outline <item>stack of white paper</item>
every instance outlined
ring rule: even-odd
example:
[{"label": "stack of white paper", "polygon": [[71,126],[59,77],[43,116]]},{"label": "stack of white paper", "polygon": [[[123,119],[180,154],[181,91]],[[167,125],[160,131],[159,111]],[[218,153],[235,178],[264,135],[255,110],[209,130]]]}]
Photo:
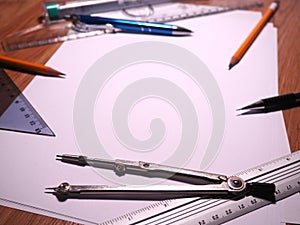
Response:
[{"label": "stack of white paper", "polygon": [[[95,200],[69,200],[60,203],[53,195],[43,193],[46,187],[56,186],[65,181],[74,184],[98,184],[115,185],[144,184],[148,185],[159,184],[160,180],[130,176],[119,178],[112,172],[79,167],[62,163],[55,160],[56,154],[82,154],[92,157],[140,160],[230,175],[290,152],[281,111],[267,115],[237,116],[237,109],[259,99],[277,94],[277,29],[268,24],[240,63],[229,72],[228,65],[232,55],[261,17],[259,13],[240,11],[227,13],[181,21],[173,23],[195,31],[190,37],[173,37],[125,34],[113,34],[64,43],[47,64],[68,74],[65,79],[51,79],[37,76],[24,93],[55,133],[57,137],[48,137],[1,131],[1,174],[0,195],[2,204],[82,223],[99,223],[150,204],[150,202]],[[244,223],[253,224],[280,224],[279,208],[274,205],[252,213],[237,220],[238,224]]]}]

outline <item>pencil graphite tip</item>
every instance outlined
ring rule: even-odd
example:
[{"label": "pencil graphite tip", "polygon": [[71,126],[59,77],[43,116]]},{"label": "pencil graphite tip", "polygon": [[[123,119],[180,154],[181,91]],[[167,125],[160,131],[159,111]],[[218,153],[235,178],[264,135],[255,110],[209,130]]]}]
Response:
[{"label": "pencil graphite tip", "polygon": [[228,70],[230,70],[239,62],[235,60],[231,60],[228,67]]},{"label": "pencil graphite tip", "polygon": [[239,59],[234,56],[233,56],[230,61],[229,66],[229,70],[233,68],[235,65],[239,63]]},{"label": "pencil graphite tip", "polygon": [[52,74],[47,73],[49,74],[38,74],[46,77],[63,78],[66,78],[65,74],[56,74],[50,73]]},{"label": "pencil graphite tip", "polygon": [[48,71],[49,75],[51,75],[56,76],[54,75],[59,76],[65,76],[66,74],[60,71],[54,69],[50,67],[48,67]]},{"label": "pencil graphite tip", "polygon": [[57,75],[57,77],[62,78],[66,78],[66,74],[65,74],[61,73],[63,74]]}]

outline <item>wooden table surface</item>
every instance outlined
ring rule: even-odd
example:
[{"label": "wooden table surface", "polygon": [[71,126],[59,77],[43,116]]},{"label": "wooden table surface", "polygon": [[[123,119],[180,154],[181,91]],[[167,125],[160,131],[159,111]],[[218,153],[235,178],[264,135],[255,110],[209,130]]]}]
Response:
[{"label": "wooden table surface", "polygon": [[[273,18],[272,21],[278,29],[278,57],[279,93],[282,94],[292,92],[300,91],[300,0],[282,0],[278,11]],[[33,26],[37,24],[37,19],[42,13],[41,0],[0,0],[0,10],[1,8],[0,20],[1,24],[0,29],[0,39],[11,33]],[[74,223],[64,221],[5,207],[0,206],[0,224],[10,225],[17,224],[42,224],[69,225]],[[42,64],[46,63],[49,58],[53,55],[60,45],[55,44],[46,46],[8,52],[5,52],[0,48],[0,54]],[[300,149],[300,107],[284,111],[284,118],[291,150],[292,152]],[[7,71],[22,91],[34,77],[30,75],[9,71]],[[264,6],[253,10],[264,12],[272,0],[263,0]]]}]

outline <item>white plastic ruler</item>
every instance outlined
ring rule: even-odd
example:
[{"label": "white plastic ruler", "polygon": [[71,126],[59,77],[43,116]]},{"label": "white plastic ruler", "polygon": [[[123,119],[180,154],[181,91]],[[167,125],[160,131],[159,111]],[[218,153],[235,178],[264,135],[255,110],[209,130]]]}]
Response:
[{"label": "white plastic ruler", "polygon": [[[172,204],[172,202],[177,200],[162,201],[123,215],[102,223],[103,225],[136,224],[142,225],[143,224],[152,225],[157,224],[164,225],[168,224],[211,225],[221,224],[260,208],[273,203],[266,200],[250,196],[236,201],[232,200],[206,199],[197,198],[184,201],[180,204]],[[293,153],[272,161],[265,163],[261,165],[236,174],[248,182],[265,182],[274,183],[276,186],[276,191],[275,193],[276,201],[279,201],[300,191],[300,151],[298,151]]]},{"label": "white plastic ruler", "polygon": [[43,135],[52,136],[56,136],[38,113],[22,93],[1,67],[0,69],[0,97],[1,101],[0,110],[0,130],[6,130],[27,133]]},{"label": "white plastic ruler", "polygon": [[[130,9],[127,14],[131,14],[136,15],[134,19],[137,20],[144,20],[152,22],[159,22],[164,23],[187,19],[196,17],[207,16],[215,14],[222,13],[235,10],[243,9],[243,10],[256,7],[259,7],[263,5],[261,1],[255,0],[231,1],[226,1],[226,5],[222,0],[213,1],[209,0],[210,1],[199,1],[198,0],[199,4],[175,3],[167,3],[155,6],[153,6],[153,14],[146,16],[138,16],[139,9]],[[143,15],[143,11],[139,13]],[[129,15],[127,18],[130,19]]]}]

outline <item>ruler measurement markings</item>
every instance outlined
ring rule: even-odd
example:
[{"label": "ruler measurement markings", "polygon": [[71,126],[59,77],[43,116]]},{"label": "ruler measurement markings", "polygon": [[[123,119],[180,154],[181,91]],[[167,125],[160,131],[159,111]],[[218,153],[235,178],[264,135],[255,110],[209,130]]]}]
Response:
[{"label": "ruler measurement markings", "polygon": [[[287,161],[286,163],[291,159],[287,160],[284,157],[279,159],[278,160],[277,162],[269,163],[264,164],[259,166],[252,169],[246,170],[250,172],[248,173],[244,173],[242,172],[238,174],[238,176],[245,175],[252,175],[253,173],[257,176],[253,177],[250,177],[252,178],[248,180],[244,178],[247,181],[253,180],[261,176],[265,175],[265,172],[263,172],[269,168],[267,167],[271,167],[273,163],[273,165],[275,165],[279,163],[285,163],[283,162]],[[280,170],[280,169],[300,162],[300,160],[297,160],[297,161],[289,163],[290,164],[285,164],[282,166],[278,168],[271,170],[268,171],[268,173],[271,173],[275,171]],[[262,167],[266,169],[261,169]]]},{"label": "ruler measurement markings", "polygon": [[10,78],[5,72],[4,70],[0,68],[0,83],[1,81],[0,90],[1,98],[3,102],[3,106],[1,103],[0,122],[0,129],[9,131],[13,131],[27,133],[51,136],[55,136],[54,134],[43,119],[26,98]]},{"label": "ruler measurement markings", "polygon": [[[197,198],[196,201],[191,202],[191,203],[195,203],[195,205],[187,205],[184,207],[183,208],[179,206],[177,210],[181,210],[168,215],[168,217],[164,218],[156,218],[156,220],[152,220],[151,223],[147,222],[147,224],[164,224],[164,222],[167,222],[172,220],[170,219],[175,219],[179,217],[180,215],[184,217],[181,218],[185,218],[186,217],[188,213],[192,213],[195,211],[200,209],[200,213],[201,212],[216,207],[224,202],[220,202],[221,200],[207,200],[199,198]],[[164,214],[162,214],[158,216],[162,216]],[[139,222],[135,224],[140,224],[140,222]],[[197,215],[199,212],[199,211],[197,211]],[[222,200],[224,201],[226,201],[226,200]]]},{"label": "ruler measurement markings", "polygon": [[[162,200],[164,201],[157,202],[148,206],[144,207],[148,209],[148,210],[152,209],[161,208],[163,206],[165,208],[169,206],[169,202],[173,201],[171,200]],[[133,211],[126,214],[122,215],[118,217],[115,217],[120,219],[122,218],[126,219],[129,223],[132,220],[135,215],[139,215],[141,210],[140,209]],[[103,223],[102,223],[103,225],[110,224],[114,224],[111,222],[115,219],[112,219]],[[122,219],[121,221],[123,221]]]},{"label": "ruler measurement markings", "polygon": [[[216,207],[220,207],[225,203],[229,202],[229,200],[223,200],[225,201],[219,200],[218,199],[215,203],[217,204],[210,204],[210,207],[206,208],[199,207],[198,208],[196,204],[194,208],[190,210],[189,214],[183,214],[184,217],[181,218],[186,219],[187,219],[191,217],[192,216],[194,216],[205,211],[206,210],[214,209]],[[217,216],[218,217],[216,213],[213,214],[213,216],[216,217],[212,219],[216,220]],[[176,220],[173,222],[180,222],[180,220]],[[199,198],[200,201],[203,199]],[[176,219],[177,217],[178,216],[174,217]]]},{"label": "ruler measurement markings", "polygon": [[285,171],[285,172],[281,177],[279,173],[276,178],[275,176],[274,179],[278,178],[277,179],[277,181],[279,181],[285,178],[287,178],[298,174],[300,170],[299,171],[300,167],[299,165],[299,167],[294,169],[294,170],[289,171]]},{"label": "ruler measurement markings", "polygon": [[[281,161],[288,161],[293,160],[293,158],[297,157],[300,153],[298,152],[294,152],[292,156],[284,156],[277,159],[273,161],[264,163],[253,168],[246,170],[246,172],[255,172],[256,173],[262,170],[262,166],[264,169],[268,169],[268,167],[275,167],[272,165],[277,165],[279,163],[283,163],[282,167],[285,167],[285,163]],[[242,174],[246,173],[244,171],[239,173],[237,174]],[[277,168],[274,169],[277,170]],[[300,160],[296,160],[299,161],[300,161]]]},{"label": "ruler measurement markings", "polygon": [[[271,202],[249,196],[238,201],[222,200],[206,200],[200,199],[188,202],[183,207],[180,205],[174,208],[177,210],[170,209],[166,211],[167,213],[154,214],[136,222],[133,224],[176,224],[181,222],[180,219],[183,219],[182,215],[187,215],[185,219],[190,222],[191,220],[198,224],[204,225],[203,221],[207,224],[218,224],[222,222],[225,222],[267,205],[271,204]],[[237,173],[248,178],[249,180],[253,180],[263,182],[271,182],[276,184],[276,189],[275,193],[276,201],[283,199],[295,193],[300,191],[300,186],[299,163],[300,151],[287,156],[280,157],[280,158],[253,168]],[[148,207],[148,211],[142,213],[145,213],[151,213],[151,211]],[[186,213],[188,208],[190,211],[188,216]],[[138,212],[133,216],[140,216]],[[132,221],[137,218],[131,218]],[[248,177],[250,174],[253,178]],[[177,217],[178,221],[174,221]]]},{"label": "ruler measurement markings", "polygon": [[31,107],[29,101],[26,100],[28,99],[22,98],[20,95],[20,100],[17,102],[15,101],[16,104],[22,104],[22,103],[24,104],[20,106],[19,109],[23,114],[25,119],[27,119],[27,124],[32,127],[32,129],[36,132],[34,133],[40,134],[44,128],[48,127],[47,126],[40,117],[38,113]]},{"label": "ruler measurement markings", "polygon": [[[205,200],[197,198],[197,199],[190,201],[183,205],[180,205],[174,208],[158,214],[152,217],[154,217],[161,216],[166,213],[172,212],[169,216],[178,216],[178,212],[177,212],[179,209],[179,213],[185,214],[187,213],[187,209],[188,211],[192,210],[191,205],[192,204],[198,204],[195,206],[199,206],[199,199],[200,201],[204,201],[200,203],[206,210],[209,207],[215,207],[211,204],[214,204],[210,201],[212,200]],[[156,224],[158,220],[158,219],[151,222],[155,224]],[[214,201],[216,204],[218,200],[214,200]],[[162,223],[162,221],[159,221],[159,223]],[[176,212],[173,212],[174,210]],[[168,221],[170,219],[169,217]],[[143,222],[142,220],[141,222]]]},{"label": "ruler measurement markings", "polygon": [[[183,210],[182,208],[179,215],[178,212],[175,212],[167,216],[169,217],[165,218],[162,219],[158,218],[156,220],[152,221],[150,222],[152,223],[147,222],[147,224],[162,224],[171,223],[169,222],[173,223],[174,221],[175,220],[179,218],[182,219],[189,213],[190,213],[192,209],[190,208],[184,208]],[[137,224],[139,224],[138,222]]]},{"label": "ruler measurement markings", "polygon": [[[252,204],[256,202],[260,200],[259,199],[255,199],[253,200],[252,198],[251,203]],[[298,183],[300,183],[299,180]]]},{"label": "ruler measurement markings", "polygon": [[[260,208],[264,206],[264,205],[263,201],[256,201],[258,200],[254,198],[249,200],[247,199],[246,199],[239,203],[239,205],[232,204],[232,206],[229,206],[229,207],[222,210],[217,214],[215,214],[211,213],[207,215],[208,219],[208,222],[205,224],[218,224],[226,222],[239,216],[240,216],[239,212],[242,211],[246,212],[246,213],[250,212],[252,208]],[[229,211],[231,212],[229,213],[225,213]],[[215,215],[221,215],[217,217]]]},{"label": "ruler measurement markings", "polygon": [[[255,201],[265,201],[265,204],[263,206],[267,204],[270,204],[270,202],[263,200],[255,198],[254,197]],[[285,188],[288,189],[286,188],[291,186],[288,186],[284,187],[283,185],[283,188],[281,184],[280,189],[282,193],[284,190],[281,190]],[[247,199],[241,201],[243,201],[242,205],[243,204],[248,200]],[[283,199],[281,198],[277,198],[277,200]],[[242,210],[244,208],[239,208],[239,210]],[[294,186],[297,188],[297,185]],[[289,191],[292,189],[287,190]],[[298,176],[299,178],[299,173]],[[300,186],[299,184],[298,186]]]},{"label": "ruler measurement markings", "polygon": [[201,213],[199,212],[201,211],[197,212],[197,213]]},{"label": "ruler measurement markings", "polygon": [[[249,197],[240,201],[238,205],[233,202],[228,208],[224,207],[223,212],[221,209],[220,213],[223,214],[222,221],[214,219],[212,220],[208,220],[210,221],[205,224],[217,224],[229,221],[230,220],[238,217],[254,210],[260,208],[269,204],[272,204],[269,202],[261,199],[255,198],[250,198]],[[281,192],[286,192],[285,188],[288,188],[286,187],[281,185],[280,187]],[[230,210],[231,212],[231,217],[230,217],[226,214],[226,210]],[[289,196],[287,195],[285,196],[277,197],[276,199],[277,201],[283,198]],[[205,216],[211,219],[213,214],[209,214],[211,215]],[[299,188],[295,191],[300,191],[300,185],[295,186]],[[202,224],[200,219],[197,224]],[[223,219],[226,218],[226,220]]]},{"label": "ruler measurement markings", "polygon": [[[30,37],[30,32],[21,32],[24,36],[16,34],[8,37],[2,43],[5,51],[9,51],[26,48],[39,46],[61,42],[102,35],[108,33],[114,33],[114,31],[97,30],[79,33],[72,29],[66,34],[66,25],[62,23],[61,30],[56,32],[63,32],[61,33],[55,33],[55,35],[51,36],[53,32],[48,32],[46,26],[43,27],[46,38],[39,38],[33,31]],[[163,22],[161,23],[171,22],[179,20],[211,15],[240,9],[247,9],[262,6],[262,1],[254,0],[249,3],[244,3],[242,0],[241,3],[236,4],[229,3],[229,5],[221,7],[219,6],[195,5],[191,4],[185,4],[181,3],[179,6],[185,5],[184,9],[177,7],[176,10],[168,10],[164,11],[163,15],[158,15],[154,14],[154,16],[146,18],[140,18],[140,20],[152,22]]]},{"label": "ruler measurement markings", "polygon": [[[198,214],[199,212],[200,211],[196,211],[195,214]],[[161,220],[159,223],[161,224]]]},{"label": "ruler measurement markings", "polygon": [[287,175],[290,176],[292,172],[299,173],[300,165],[293,167],[288,170],[278,171],[277,170],[275,174],[267,174],[263,177],[264,176],[259,177],[262,179],[254,179],[252,180],[258,181],[271,182],[275,182],[276,178],[282,179],[285,176],[283,175]]},{"label": "ruler measurement markings", "polygon": [[187,12],[178,12],[178,14],[158,17],[154,16],[153,18],[147,19],[147,21],[152,22],[171,22],[176,21],[180,19],[189,19],[197,17],[212,15],[220,13],[232,11],[234,10],[245,9],[262,6],[262,3],[258,1],[255,2],[246,4],[234,5],[230,5],[226,7],[211,6],[215,8],[202,8],[205,6],[201,5],[194,5],[188,6],[190,5],[186,4],[186,8]]},{"label": "ruler measurement markings", "polygon": [[[248,174],[249,169],[247,172]],[[260,169],[260,171],[261,171],[261,170]]]}]

